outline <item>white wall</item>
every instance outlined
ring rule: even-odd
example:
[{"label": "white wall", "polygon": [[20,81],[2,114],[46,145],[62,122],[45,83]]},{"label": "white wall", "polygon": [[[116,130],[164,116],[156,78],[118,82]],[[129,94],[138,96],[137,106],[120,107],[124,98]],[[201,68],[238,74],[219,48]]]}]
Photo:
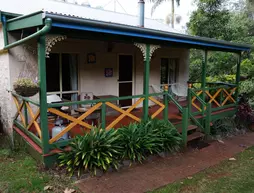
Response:
[{"label": "white wall", "polygon": [[[6,52],[4,51],[5,52],[0,52],[0,118],[3,125],[3,128],[6,133],[11,133],[12,131],[11,124],[12,126],[12,120],[11,107],[12,101],[11,96],[7,91],[10,87],[10,77],[9,60],[9,56],[7,50]],[[0,24],[0,48],[1,50],[4,46],[4,40],[2,27]]]},{"label": "white wall", "polygon": [[[107,43],[103,42],[87,40],[72,40],[68,39],[64,41],[58,43],[54,48],[53,46],[52,52],[59,53],[75,53],[79,54],[79,92],[92,92],[96,95],[114,95],[118,96],[118,54],[129,54],[133,55],[134,61],[134,75],[133,79],[134,83],[133,88],[133,95],[138,95],[143,93],[143,72],[144,66],[143,57],[141,51],[133,45],[129,44],[115,43],[112,51],[107,53]],[[150,73],[150,84],[156,85],[160,85],[160,63],[161,58],[179,58],[179,70],[178,81],[183,84],[187,82],[189,74],[188,70],[189,60],[189,49],[184,49],[164,47],[159,49],[155,51],[153,56],[151,60]],[[87,53],[96,53],[96,60],[97,60],[95,64],[87,64]],[[104,77],[104,68],[113,68],[113,77]]]},{"label": "white wall", "polygon": [[[118,54],[129,54],[133,55],[134,62],[133,91],[133,95],[138,95],[143,93],[143,71],[144,67],[143,56],[140,50],[132,44],[115,43],[111,52],[106,51],[108,44],[105,42],[86,40],[68,39],[57,43],[52,49],[52,53],[75,53],[79,55],[79,92],[92,92],[96,95],[114,95],[118,96]],[[26,44],[10,49],[9,53],[0,53],[0,97],[1,115],[5,130],[11,132],[12,118],[16,112],[16,107],[10,94],[5,90],[12,89],[13,82],[19,77],[29,77],[34,79],[38,78],[37,51],[36,41],[31,41]],[[188,49],[179,49],[166,47],[156,50],[151,60],[150,75],[150,85],[160,85],[160,58],[180,58],[180,63],[178,81],[184,84],[188,79],[189,52]],[[96,53],[96,64],[87,64],[87,53]],[[104,76],[104,68],[114,68],[113,77],[108,78]],[[0,46],[3,47],[3,35],[1,30],[0,33]],[[19,37],[10,36],[9,41],[15,41]],[[37,101],[39,100],[38,94],[32,98]],[[36,112],[36,107],[32,109]]]}]

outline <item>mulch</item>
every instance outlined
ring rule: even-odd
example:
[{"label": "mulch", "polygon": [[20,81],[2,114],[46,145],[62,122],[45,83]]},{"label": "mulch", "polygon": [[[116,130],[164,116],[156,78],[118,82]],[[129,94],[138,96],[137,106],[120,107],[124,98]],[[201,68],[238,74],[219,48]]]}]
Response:
[{"label": "mulch", "polygon": [[158,156],[142,165],[138,164],[131,167],[122,169],[117,172],[109,172],[100,177],[90,177],[86,179],[78,181],[77,185],[83,193],[140,193],[150,191],[186,177],[194,175],[194,174],[219,163],[224,160],[229,158],[249,147],[254,145],[254,133],[249,133],[239,136],[235,136],[224,140],[223,143],[216,141],[211,142],[209,146],[199,149],[188,148],[185,152],[163,158]]}]

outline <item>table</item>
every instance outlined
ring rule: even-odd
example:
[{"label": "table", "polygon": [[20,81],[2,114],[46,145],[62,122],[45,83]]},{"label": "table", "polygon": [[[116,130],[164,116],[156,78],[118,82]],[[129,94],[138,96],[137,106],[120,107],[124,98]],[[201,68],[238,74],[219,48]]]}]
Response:
[{"label": "table", "polygon": [[119,96],[111,95],[101,95],[97,96],[94,96],[95,99],[103,99],[112,98],[116,98]]},{"label": "table", "polygon": [[[93,113],[92,113],[87,117],[84,119],[91,120],[93,121],[91,122],[97,121],[98,125],[99,125],[101,118],[101,108],[99,108],[95,110],[94,109]],[[79,113],[82,114],[88,111],[90,108],[76,108],[78,109],[74,109],[74,111]],[[94,113],[99,114],[97,115],[99,116],[94,118],[93,115],[94,114],[96,114]]]}]

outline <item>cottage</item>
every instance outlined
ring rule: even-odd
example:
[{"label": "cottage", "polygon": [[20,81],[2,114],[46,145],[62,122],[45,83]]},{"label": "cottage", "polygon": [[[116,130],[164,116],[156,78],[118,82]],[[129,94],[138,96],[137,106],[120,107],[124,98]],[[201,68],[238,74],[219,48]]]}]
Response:
[{"label": "cottage", "polygon": [[[178,32],[158,21],[144,18],[144,2],[139,0],[139,9],[140,13],[138,17],[126,14],[118,13],[50,0],[35,3],[30,0],[24,0],[21,7],[16,7],[11,6],[14,1],[10,0],[5,5],[1,5],[0,48],[0,81],[1,115],[5,131],[12,134],[13,130],[23,137],[44,160],[45,165],[51,165],[54,154],[58,152],[57,147],[66,147],[72,138],[96,125],[106,129],[119,127],[134,121],[138,122],[148,119],[149,117],[168,120],[178,127],[185,144],[189,140],[210,134],[210,122],[215,119],[235,114],[236,109],[240,74],[241,53],[250,51],[251,47],[246,45],[206,38],[189,36]],[[235,53],[236,57],[237,71],[235,84],[217,83],[206,83],[205,79],[208,51],[222,51]],[[189,73],[189,52],[190,48],[204,49],[204,57],[201,87],[196,88],[188,81]],[[13,90],[13,84],[17,79],[25,77],[39,82],[39,93],[32,97],[23,97]],[[59,130],[53,130],[57,121],[62,125]],[[197,130],[192,135],[188,135],[188,130]]]}]

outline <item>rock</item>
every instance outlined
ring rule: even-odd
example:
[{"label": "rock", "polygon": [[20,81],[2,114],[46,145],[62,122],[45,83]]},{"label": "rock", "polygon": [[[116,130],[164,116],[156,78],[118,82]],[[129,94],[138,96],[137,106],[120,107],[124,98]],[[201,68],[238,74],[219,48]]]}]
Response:
[{"label": "rock", "polygon": [[184,184],[184,182],[180,182],[180,184]]},{"label": "rock", "polygon": [[51,190],[53,189],[53,186],[48,186],[50,185],[44,187],[44,191]]},{"label": "rock", "polygon": [[129,160],[124,160],[123,163],[124,166],[128,166],[128,168],[131,164],[131,161]]},{"label": "rock", "polygon": [[229,158],[229,161],[236,161],[236,159],[234,158]]},{"label": "rock", "polygon": [[64,193],[72,193],[76,192],[76,190],[67,188],[64,190]]},{"label": "rock", "polygon": [[167,156],[167,152],[161,152],[157,154],[159,155],[159,156],[163,158],[165,158]]},{"label": "rock", "polygon": [[194,178],[190,176],[188,177],[186,178],[190,180]]},{"label": "rock", "polygon": [[102,176],[104,172],[102,170],[98,169],[96,169],[96,175],[94,176],[99,177],[101,177]]},{"label": "rock", "polygon": [[217,141],[220,143],[224,144],[224,141],[223,141],[219,139]]},{"label": "rock", "polygon": [[86,174],[82,174],[80,178],[81,179],[85,179],[89,177],[90,177],[90,173],[84,173]]}]

